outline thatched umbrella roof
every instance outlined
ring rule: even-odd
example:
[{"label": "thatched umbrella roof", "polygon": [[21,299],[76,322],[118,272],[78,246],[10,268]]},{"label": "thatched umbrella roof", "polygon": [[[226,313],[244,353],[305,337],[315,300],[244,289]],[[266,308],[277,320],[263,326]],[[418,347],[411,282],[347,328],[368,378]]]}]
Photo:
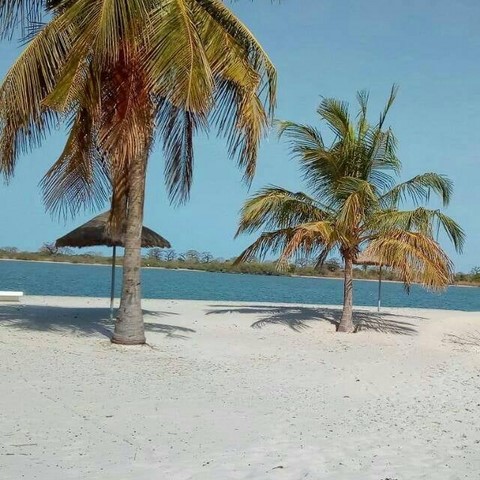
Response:
[{"label": "thatched umbrella roof", "polygon": [[[95,217],[89,221],[60,238],[56,242],[56,247],[75,247],[79,248],[84,247],[100,246],[100,245],[109,247],[118,246],[124,247],[124,232],[120,235],[113,237],[107,233],[107,225],[110,213],[107,211]],[[157,247],[164,248],[171,248],[169,241],[147,227],[142,227],[142,247],[147,248]]]},{"label": "thatched umbrella roof", "polygon": [[354,264],[358,265],[373,266],[380,266],[385,265],[382,263],[376,258],[363,252],[362,252],[358,254],[356,259],[354,260]]}]

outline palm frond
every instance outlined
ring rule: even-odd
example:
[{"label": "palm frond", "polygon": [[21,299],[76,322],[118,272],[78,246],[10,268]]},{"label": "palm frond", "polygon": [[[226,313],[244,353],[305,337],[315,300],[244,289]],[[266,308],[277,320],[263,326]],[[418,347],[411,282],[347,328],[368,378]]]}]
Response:
[{"label": "palm frond", "polygon": [[417,232],[420,232],[430,237],[433,237],[434,219],[436,215],[436,211],[427,209],[423,207],[419,207],[413,210],[379,210],[366,222],[365,229],[373,232],[386,233],[389,231],[398,229]]},{"label": "palm frond", "polygon": [[393,105],[394,102],[398,93],[399,88],[398,85],[394,84],[391,89],[390,93],[385,106],[381,114],[380,113],[380,118],[378,123],[377,125],[377,129],[380,130],[382,129],[389,111]]},{"label": "palm frond", "polygon": [[65,217],[70,213],[73,217],[82,209],[96,210],[101,208],[108,199],[111,192],[111,185],[109,164],[96,146],[93,134],[92,121],[87,110],[80,110],[73,121],[65,148],[59,158],[48,171],[40,183],[44,196],[45,207],[51,212]]},{"label": "palm frond", "polygon": [[293,157],[298,159],[303,176],[308,188],[324,203],[333,203],[333,198],[335,195],[335,187],[344,174],[338,155],[325,146],[320,131],[313,127],[292,122],[282,121],[276,121],[280,137],[286,137],[288,141]]},{"label": "palm frond", "polygon": [[359,139],[364,137],[367,132],[369,128],[368,120],[367,116],[369,96],[369,92],[365,90],[357,92],[357,101],[359,105],[359,111],[357,115],[357,125],[358,123],[357,134]]},{"label": "palm frond", "polygon": [[313,199],[307,195],[301,192],[296,193],[277,187],[268,187],[261,190],[252,197],[246,201],[241,211],[239,227],[235,236],[237,236],[243,233],[253,233],[262,227],[268,230],[277,229],[283,229],[305,223],[325,220],[328,216],[328,212],[324,209]]},{"label": "palm frond", "polygon": [[43,0],[0,0],[0,40],[6,38],[10,38],[14,35],[15,31],[20,30],[20,33],[24,34],[32,23],[40,21],[47,11],[47,2]]},{"label": "palm frond", "polygon": [[25,49],[21,55],[7,73],[0,87],[0,170],[6,178],[10,177],[13,173],[16,161],[20,154],[30,152],[33,148],[38,147],[45,136],[58,120],[58,115],[54,112],[47,109],[43,104],[44,98],[54,89],[57,72],[64,64],[71,45],[71,26],[65,24],[64,19],[54,19],[41,30]]},{"label": "palm frond", "polygon": [[456,250],[461,252],[465,241],[465,234],[462,228],[452,219],[438,210],[433,210],[419,207],[413,210],[380,210],[370,217],[365,226],[366,230],[377,233],[384,234],[397,229],[419,233],[434,239],[437,229],[442,229],[453,243]]},{"label": "palm frond", "polygon": [[342,200],[347,199],[350,195],[357,194],[361,200],[361,202],[365,209],[378,205],[378,193],[373,185],[367,180],[350,176],[344,176],[338,181],[335,189],[337,197]]},{"label": "palm frond", "polygon": [[313,222],[302,224],[293,229],[292,234],[285,246],[279,259],[279,264],[281,267],[286,265],[291,257],[295,255],[299,257],[315,255],[316,251],[320,256],[325,248],[330,249],[338,239],[338,231],[336,231],[332,222],[328,220]]},{"label": "palm frond", "polygon": [[[267,72],[264,65],[269,62],[268,57],[259,62],[252,57],[251,46],[243,41],[241,37],[233,36],[234,30],[225,28],[223,21],[218,21],[217,17],[209,14],[205,15],[203,8],[199,8],[199,12],[195,11],[197,26],[215,82],[214,100],[212,122],[217,127],[219,135],[226,138],[230,157],[236,159],[238,165],[244,172],[244,180],[249,184],[256,170],[257,154],[261,139],[265,136],[270,120],[269,113],[273,107],[269,94],[265,97],[264,90],[269,82],[270,75],[276,76],[275,71]],[[262,55],[261,50],[256,53]]]},{"label": "palm frond", "polygon": [[248,185],[251,181],[255,173],[258,155],[258,151],[261,139],[266,134],[267,124],[267,117],[259,97],[254,93],[249,93],[240,89],[236,89],[237,93],[237,102],[238,106],[235,117],[235,127],[229,136],[229,152],[232,157],[236,157],[239,167],[244,170],[244,180]]},{"label": "palm frond", "polygon": [[323,266],[326,260],[333,249],[334,245],[327,244],[320,252],[316,260],[314,267],[316,269],[318,269]]},{"label": "palm frond", "polygon": [[289,121],[276,120],[275,124],[278,130],[278,137],[287,136],[291,147],[291,153],[295,156],[302,157],[316,152],[325,148],[321,133],[317,128],[306,125],[299,124]]},{"label": "palm frond", "polygon": [[420,283],[427,288],[434,290],[446,288],[452,279],[453,271],[453,264],[437,242],[430,237],[422,233],[397,230],[392,230],[373,239],[365,251],[365,255],[375,257],[381,264],[392,267],[401,277],[407,288],[413,283]]},{"label": "palm frond", "polygon": [[157,114],[157,125],[163,140],[163,148],[165,156],[165,179],[168,193],[172,201],[178,203],[183,203],[188,200],[193,179],[194,154],[193,143],[193,138],[198,128],[205,128],[205,120],[198,116],[190,112],[178,108],[164,100]]},{"label": "palm frond", "polygon": [[354,137],[354,129],[350,117],[348,109],[348,103],[331,98],[324,98],[317,110],[317,112],[321,118],[326,121],[328,126],[337,137],[342,140],[348,139]]},{"label": "palm frond", "polygon": [[371,214],[371,212],[377,210],[378,202],[378,198],[370,183],[366,181],[357,179],[350,177],[345,177],[337,188],[337,194],[341,200],[336,206],[336,226],[346,238],[351,236],[355,242],[358,234],[366,220]]},{"label": "palm frond", "polygon": [[272,232],[265,232],[253,243],[238,256],[234,263],[235,266],[240,263],[249,261],[256,258],[264,258],[269,252],[274,253],[282,252],[293,234],[293,229],[286,228],[288,229],[283,229]]},{"label": "palm frond", "polygon": [[129,56],[137,54],[138,43],[136,41],[146,33],[146,28],[153,19],[153,11],[158,2],[154,0],[101,0],[97,18],[90,23],[96,26],[96,35],[94,47],[95,56],[99,60],[103,60],[104,64],[107,65],[118,60],[120,55],[125,54]]},{"label": "palm frond", "polygon": [[387,208],[397,207],[400,202],[411,200],[417,205],[428,202],[432,192],[438,195],[442,200],[444,207],[449,204],[453,191],[453,182],[445,176],[432,172],[422,174],[418,175],[407,181],[398,184],[382,196],[380,200]]},{"label": "palm frond", "polygon": [[254,36],[244,24],[219,0],[194,0],[204,11],[232,37],[235,38],[236,42],[248,53],[248,63],[261,75],[262,81],[266,89],[266,109],[272,117],[276,102],[277,74],[274,66],[268,56]]},{"label": "palm frond", "polygon": [[458,223],[448,216],[437,210],[437,229],[442,229],[453,244],[455,248],[458,253],[462,253],[465,243],[465,233]]},{"label": "palm frond", "polygon": [[191,6],[192,2],[184,0],[171,0],[167,5],[160,3],[155,10],[151,12],[146,35],[147,54],[145,59],[147,72],[150,79],[152,89],[160,96],[168,99],[176,108],[184,110],[193,114],[206,114],[211,108],[213,96],[214,80],[202,40],[199,33]]},{"label": "palm frond", "polygon": [[397,140],[392,130],[390,129],[384,131],[374,128],[370,128],[365,135],[363,140],[364,144],[366,158],[368,158],[371,163],[371,170],[387,170],[397,174],[399,173],[401,167],[401,163],[396,154],[397,146]]}]

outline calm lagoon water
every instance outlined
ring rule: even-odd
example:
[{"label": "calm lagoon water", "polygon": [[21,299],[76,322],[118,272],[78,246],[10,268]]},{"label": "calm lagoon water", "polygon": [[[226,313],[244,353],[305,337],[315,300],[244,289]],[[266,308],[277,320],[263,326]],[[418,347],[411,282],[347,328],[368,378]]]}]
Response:
[{"label": "calm lagoon water", "polygon": [[[279,277],[152,269],[143,269],[142,274],[143,298],[183,299],[321,304],[333,305],[342,303],[342,281],[334,279]],[[9,261],[0,261],[0,290],[19,290],[31,295],[81,296],[108,297],[110,294],[110,280],[111,268],[107,266],[60,264],[49,263]],[[413,286],[409,295],[405,292],[403,286],[397,283],[384,282],[382,286],[382,302],[383,306],[426,308],[472,311],[480,311],[480,288],[450,287],[446,292],[439,294],[430,293],[417,286]],[[377,305],[377,282],[355,281],[354,294],[354,301],[356,305],[368,306]],[[121,282],[121,269],[117,268],[117,283]],[[117,296],[121,289],[117,284]]]}]

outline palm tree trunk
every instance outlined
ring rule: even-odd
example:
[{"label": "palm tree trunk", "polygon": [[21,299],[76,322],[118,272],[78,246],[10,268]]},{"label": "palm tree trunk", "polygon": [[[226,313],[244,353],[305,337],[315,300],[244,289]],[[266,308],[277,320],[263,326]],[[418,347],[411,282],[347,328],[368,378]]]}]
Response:
[{"label": "palm tree trunk", "polygon": [[350,255],[345,255],[344,285],[344,299],[342,316],[337,331],[340,332],[351,333],[354,331],[353,316],[353,257]]},{"label": "palm tree trunk", "polygon": [[146,160],[140,157],[131,165],[128,198],[128,205],[126,218],[125,241],[125,250],[123,268],[123,281],[121,299],[112,342],[127,345],[136,345],[146,343],[141,303],[141,237],[143,221],[143,215],[146,169]]}]

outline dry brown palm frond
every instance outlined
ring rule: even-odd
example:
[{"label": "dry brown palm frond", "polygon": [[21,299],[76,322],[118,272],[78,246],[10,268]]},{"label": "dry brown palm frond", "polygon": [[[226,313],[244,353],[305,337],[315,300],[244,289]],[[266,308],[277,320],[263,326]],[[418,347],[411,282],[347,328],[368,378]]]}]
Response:
[{"label": "dry brown palm frond", "polygon": [[337,239],[334,227],[329,220],[302,224],[292,230],[293,232],[281,254],[279,261],[279,265],[284,268],[287,265],[290,258],[295,255],[309,257],[316,254],[322,256],[322,251],[330,249]]},{"label": "dry brown palm frond", "polygon": [[87,110],[80,110],[74,118],[68,139],[63,152],[41,181],[41,186],[44,193],[44,201],[47,209],[58,212],[65,217],[69,211],[75,213],[87,205],[94,209],[99,209],[108,199],[112,188],[110,166],[105,157],[96,146],[93,134],[94,130],[91,124],[92,120]]},{"label": "dry brown palm frond", "polygon": [[401,277],[407,287],[414,283],[420,283],[429,289],[436,290],[446,288],[453,278],[453,264],[439,244],[425,234],[406,231],[392,231],[373,239],[365,250],[365,255],[375,258],[381,263],[392,267]]}]

